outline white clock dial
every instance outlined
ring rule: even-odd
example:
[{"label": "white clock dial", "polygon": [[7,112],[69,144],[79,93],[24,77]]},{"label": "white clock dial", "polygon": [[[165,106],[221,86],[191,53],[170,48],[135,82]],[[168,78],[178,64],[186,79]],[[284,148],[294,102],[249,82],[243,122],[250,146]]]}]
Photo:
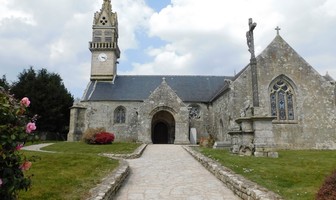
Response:
[{"label": "white clock dial", "polygon": [[106,61],[107,59],[107,55],[104,53],[100,53],[98,56],[98,60],[102,62]]}]

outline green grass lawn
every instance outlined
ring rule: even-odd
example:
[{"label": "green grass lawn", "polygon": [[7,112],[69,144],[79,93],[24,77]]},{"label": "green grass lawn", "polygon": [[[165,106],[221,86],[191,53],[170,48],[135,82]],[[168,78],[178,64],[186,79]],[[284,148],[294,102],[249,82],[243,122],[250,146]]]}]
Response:
[{"label": "green grass lawn", "polygon": [[97,185],[103,177],[114,170],[119,165],[119,161],[97,156],[98,153],[106,152],[113,153],[129,153],[134,151],[140,144],[128,143],[114,143],[111,145],[90,145],[79,142],[60,142],[43,149],[46,150],[55,151],[61,153],[49,153],[24,151],[24,154],[29,158],[36,158],[31,168],[27,173],[27,175],[32,175],[32,186],[27,192],[23,191],[19,193],[19,199],[32,199],[36,200],[57,199],[85,199],[89,194],[89,190]]},{"label": "green grass lawn", "polygon": [[229,168],[235,172],[281,195],[286,199],[305,200],[313,200],[319,188],[323,183],[325,178],[331,174],[336,168],[336,151],[292,151],[279,151],[279,158],[269,158],[243,157],[230,154],[227,150],[223,150],[204,148],[199,148],[200,152],[219,162],[224,166]]}]

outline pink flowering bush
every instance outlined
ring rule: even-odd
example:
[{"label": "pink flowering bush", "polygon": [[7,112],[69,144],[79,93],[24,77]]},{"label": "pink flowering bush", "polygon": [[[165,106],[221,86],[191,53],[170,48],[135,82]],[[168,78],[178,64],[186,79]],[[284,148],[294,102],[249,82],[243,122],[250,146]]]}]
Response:
[{"label": "pink flowering bush", "polygon": [[16,199],[19,190],[26,190],[30,187],[31,183],[30,177],[25,177],[24,171],[29,170],[32,164],[20,151],[29,137],[33,135],[34,130],[36,130],[36,124],[35,126],[36,117],[30,120],[27,120],[26,109],[30,104],[29,98],[25,97],[19,102],[11,95],[2,88],[0,86],[0,199],[9,200]]}]

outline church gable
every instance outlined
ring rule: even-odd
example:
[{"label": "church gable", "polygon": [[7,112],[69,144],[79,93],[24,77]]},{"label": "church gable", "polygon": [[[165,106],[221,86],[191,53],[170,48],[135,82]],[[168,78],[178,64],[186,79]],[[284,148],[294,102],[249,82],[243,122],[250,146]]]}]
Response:
[{"label": "church gable", "polygon": [[164,77],[161,84],[161,85],[158,86],[149,97],[145,102],[148,102],[156,106],[166,106],[171,107],[176,109],[180,107],[183,103],[181,99],[172,89],[167,83]]},{"label": "church gable", "polygon": [[[269,97],[269,93],[268,88],[273,81],[278,77],[282,75],[293,81],[293,85],[297,87],[298,91],[298,95],[308,95],[305,97],[311,97],[310,99],[317,95],[330,99],[333,94],[333,86],[330,81],[329,81],[321,75],[308,63],[288,44],[285,41],[281,36],[277,35],[267,48],[257,57],[257,62],[258,76],[259,82],[258,84],[261,90],[260,93],[261,98],[268,99]],[[264,103],[263,106],[269,108],[269,104]]]}]

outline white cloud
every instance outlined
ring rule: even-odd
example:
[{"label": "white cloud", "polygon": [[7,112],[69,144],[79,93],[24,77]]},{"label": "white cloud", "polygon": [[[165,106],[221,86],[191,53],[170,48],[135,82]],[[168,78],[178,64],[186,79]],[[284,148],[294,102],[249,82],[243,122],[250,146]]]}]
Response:
[{"label": "white cloud", "polygon": [[[232,75],[234,71],[238,71],[244,67],[248,62],[249,58],[249,54],[247,50],[245,34],[248,28],[247,21],[251,16],[258,24],[255,30],[255,36],[256,54],[260,53],[271,41],[275,36],[276,33],[274,29],[278,24],[281,28],[280,34],[288,41],[290,45],[298,46],[298,53],[314,66],[314,62],[325,63],[329,67],[319,67],[320,72],[326,69],[330,69],[329,63],[336,63],[335,55],[330,61],[314,59],[314,56],[320,57],[325,56],[330,58],[332,50],[328,46],[328,40],[323,38],[325,35],[330,36],[329,41],[333,38],[330,34],[331,27],[335,27],[335,19],[330,19],[336,9],[334,5],[334,1],[314,0],[305,0],[305,2],[288,0],[281,1],[271,0],[262,0],[258,1],[246,0],[227,1],[219,0],[210,0],[206,3],[200,0],[172,0],[172,3],[158,13],[154,13],[150,19],[149,24],[149,35],[153,37],[158,37],[165,41],[169,44],[155,49],[155,54],[149,54],[153,60],[146,63],[135,63],[134,71],[129,73],[140,74],[145,74],[149,73],[156,74],[179,74],[183,73],[190,74],[213,74]],[[184,66],[177,70],[173,67],[166,68],[162,68],[166,63],[160,61],[168,55],[171,55],[168,62],[172,64],[178,63],[184,55],[188,55],[188,62],[184,62]],[[326,42],[312,51],[306,50],[322,40]],[[333,34],[336,34],[336,30],[332,30]],[[173,47],[174,51],[169,48],[166,46]],[[329,70],[334,77],[336,75]]]},{"label": "white cloud", "polygon": [[115,13],[117,11],[118,16],[119,40],[119,45],[122,51],[124,51],[128,49],[137,48],[139,41],[137,41],[136,34],[137,31],[141,31],[146,28],[147,30],[149,17],[151,16],[154,11],[146,5],[144,0],[140,0],[136,1],[132,0],[112,0],[112,6]]},{"label": "white cloud", "polygon": [[[274,0],[237,0],[233,1],[223,0],[174,0],[159,12],[147,6],[144,0],[112,0],[113,11],[118,13],[119,25],[119,46],[122,52],[118,73],[137,74],[193,74],[232,75],[242,69],[249,62],[249,53],[247,49],[245,34],[248,28],[247,21],[250,16],[258,23],[255,32],[256,54],[260,53],[271,41],[275,36],[276,32],[273,28],[280,26],[280,35],[305,59],[322,74],[328,73],[336,79],[336,58],[334,54],[336,47],[333,43],[336,32],[336,0],[306,0],[302,1],[284,0],[280,1]],[[17,0],[0,0],[0,75],[7,74],[7,79],[14,80],[17,74],[31,65],[38,69],[44,67],[49,71],[59,73],[63,79],[68,89],[78,97],[84,90],[90,75],[90,62],[91,56],[88,47],[88,43],[91,39],[91,30],[94,11],[100,11],[103,0],[31,0],[27,1]],[[138,56],[145,59],[134,59]],[[157,42],[158,38],[164,41]],[[152,44],[152,40],[158,43]]]},{"label": "white cloud", "polygon": [[0,25],[2,25],[4,19],[9,19],[13,18],[17,19],[26,24],[36,26],[37,24],[37,23],[32,15],[23,11],[15,9],[9,9],[10,0],[0,0],[0,6],[1,4],[0,11]]},{"label": "white cloud", "polygon": [[167,45],[161,48],[150,48],[147,50],[147,54],[156,58],[152,61],[154,62],[144,64],[134,63],[134,70],[133,70],[127,74],[145,74],[149,75],[158,74],[170,74],[174,72],[178,72],[182,75],[185,74],[189,74],[191,70],[188,67],[192,61],[193,56],[189,53],[182,54],[178,53],[174,47],[170,45]]}]

